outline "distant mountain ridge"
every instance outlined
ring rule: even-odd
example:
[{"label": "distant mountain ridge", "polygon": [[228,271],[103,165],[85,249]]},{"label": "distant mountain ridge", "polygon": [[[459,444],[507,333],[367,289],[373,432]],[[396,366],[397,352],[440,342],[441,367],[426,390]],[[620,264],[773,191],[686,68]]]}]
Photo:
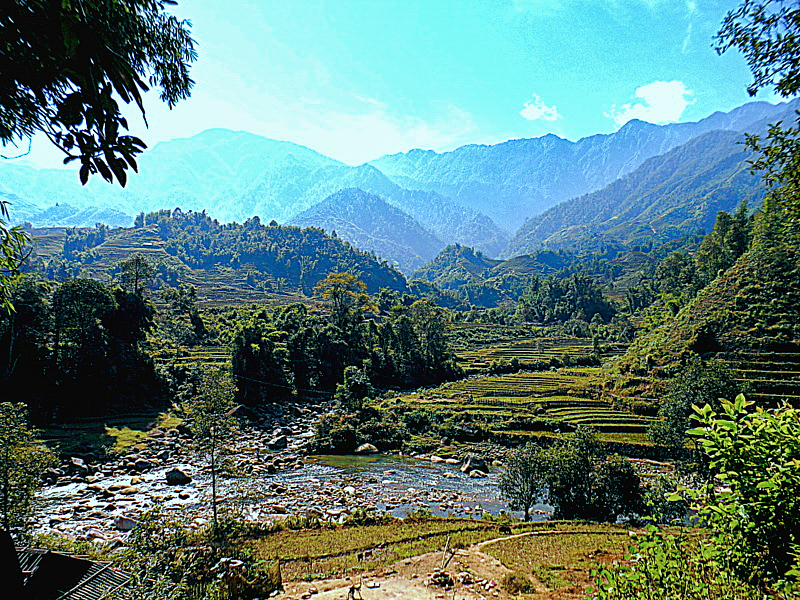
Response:
[{"label": "distant mountain ridge", "polygon": [[766,102],[748,103],[728,113],[717,112],[697,122],[672,124],[660,126],[636,120],[629,121],[615,133],[591,136],[572,142],[551,134],[539,138],[510,140],[496,145],[468,145],[446,153],[417,150],[382,157],[370,162],[399,185],[407,188],[434,191],[490,216],[498,224],[508,229],[517,229],[526,218],[541,213],[562,201],[596,191],[633,171],[649,158],[665,153],[697,137],[714,130],[746,132],[752,124],[774,119],[800,107],[799,99],[786,104],[773,105]]},{"label": "distant mountain ridge", "polygon": [[397,266],[401,271],[408,273],[430,261],[446,245],[407,214],[376,195],[357,188],[348,188],[335,193],[290,220],[289,224],[304,227],[319,227],[330,233],[334,231],[339,238],[346,240],[360,249],[373,252]]},{"label": "distant mountain ridge", "polygon": [[649,240],[662,243],[691,234],[711,231],[718,211],[732,212],[744,200],[752,207],[759,205],[765,192],[760,176],[751,173],[747,161],[752,155],[742,144],[742,134],[729,131],[712,131],[664,154],[651,158],[634,172],[614,182],[602,190],[560,203],[541,214],[528,219],[500,256],[507,257],[530,253],[540,248],[592,251],[602,244],[630,245]]},{"label": "distant mountain ridge", "polygon": [[[296,144],[272,140],[249,133],[212,129],[191,138],[159,143],[139,159],[140,171],[124,189],[109,185],[96,178],[83,188],[74,172],[50,169],[38,170],[23,164],[0,164],[0,197],[11,200],[12,220],[18,222],[29,221],[36,226],[84,226],[91,211],[113,210],[111,225],[130,226],[135,214],[179,207],[185,210],[203,210],[223,222],[243,222],[252,216],[285,222],[339,190],[356,187],[377,194],[421,222],[423,226],[448,242],[464,243],[494,254],[501,252],[510,237],[486,216],[435,193],[402,189],[372,166],[351,167]],[[51,211],[56,204],[70,206],[71,210]]]},{"label": "distant mountain ridge", "polygon": [[[511,234],[530,217],[544,212],[560,202],[594,193],[641,167],[647,160],[663,155],[712,131],[750,132],[756,123],[776,121],[800,106],[800,99],[787,104],[749,103],[727,113],[716,113],[700,121],[660,126],[633,120],[614,133],[592,136],[573,142],[550,135],[533,139],[512,140],[491,146],[468,145],[446,153],[418,150],[383,157],[354,168],[295,143],[272,140],[249,133],[212,129],[193,137],[159,143],[140,157],[140,171],[123,190],[95,178],[85,187],[80,186],[76,172],[36,168],[8,161],[0,162],[0,197],[11,201],[12,219],[40,225],[90,225],[103,219],[113,225],[129,225],[136,214],[164,209],[202,210],[222,222],[246,220],[253,216],[285,223],[343,189],[356,188],[376,195],[403,212],[443,243],[471,246],[494,258],[530,250],[531,245],[513,243],[506,249]],[[402,245],[402,239],[388,240]]]}]

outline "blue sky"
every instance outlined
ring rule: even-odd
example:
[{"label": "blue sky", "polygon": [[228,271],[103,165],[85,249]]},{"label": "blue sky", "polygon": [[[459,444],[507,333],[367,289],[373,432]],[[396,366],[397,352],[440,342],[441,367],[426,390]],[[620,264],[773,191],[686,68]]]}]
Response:
[{"label": "blue sky", "polygon": [[[444,151],[469,143],[496,143],[510,138],[535,137],[550,133],[573,140],[598,133],[611,133],[632,117],[656,123],[698,120],[718,110],[727,111],[750,100],[745,89],[752,78],[746,64],[736,50],[719,57],[712,47],[712,39],[726,13],[739,1],[687,0],[249,0],[182,0],[174,13],[190,20],[200,56],[191,73],[196,82],[192,96],[171,111],[159,104],[155,91],[144,96],[150,128],[145,131],[133,109],[128,110],[133,130],[152,146],[159,141],[191,136],[213,126],[248,131],[268,137],[296,142],[352,165],[416,147]],[[58,155],[37,138],[30,159],[41,165],[57,166]],[[758,98],[778,101],[767,91]]]}]

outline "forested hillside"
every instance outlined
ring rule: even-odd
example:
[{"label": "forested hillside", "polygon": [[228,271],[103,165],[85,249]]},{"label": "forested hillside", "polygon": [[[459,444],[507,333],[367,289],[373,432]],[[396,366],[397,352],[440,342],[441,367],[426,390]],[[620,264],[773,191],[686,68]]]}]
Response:
[{"label": "forested hillside", "polygon": [[561,248],[584,251],[596,249],[602,244],[664,243],[690,234],[710,232],[719,210],[732,211],[744,200],[754,207],[758,206],[765,193],[761,177],[751,173],[748,161],[753,155],[743,146],[744,136],[733,132],[713,131],[693,140],[663,155],[651,158],[635,171],[600,191],[561,203],[540,215],[528,219],[506,248],[503,255],[511,257],[540,247]]},{"label": "forested hillside", "polygon": [[221,224],[204,213],[177,209],[138,215],[134,228],[124,229],[99,228],[67,230],[54,234],[44,230],[35,231],[34,255],[27,268],[38,269],[55,278],[90,275],[107,280],[113,274],[116,262],[135,252],[144,252],[159,263],[159,271],[164,282],[173,285],[179,282],[196,284],[201,296],[223,302],[227,294],[236,294],[233,288],[239,288],[242,293],[284,293],[312,295],[314,286],[331,272],[354,272],[366,283],[371,293],[385,287],[401,291],[408,289],[403,275],[371,254],[359,250],[319,229],[262,224],[257,217],[243,223]]},{"label": "forested hillside", "polygon": [[748,225],[740,212],[732,219],[728,217],[718,219],[714,232],[708,236],[693,257],[674,253],[661,262],[653,282],[656,302],[642,314],[649,327],[640,332],[635,343],[611,370],[610,388],[616,393],[659,398],[663,393],[665,382],[686,366],[693,355],[705,361],[717,360],[731,369],[740,386],[749,386],[751,397],[763,405],[772,405],[782,399],[798,401],[797,373],[800,367],[800,280],[796,232],[787,229],[784,224],[785,213],[773,206]]}]

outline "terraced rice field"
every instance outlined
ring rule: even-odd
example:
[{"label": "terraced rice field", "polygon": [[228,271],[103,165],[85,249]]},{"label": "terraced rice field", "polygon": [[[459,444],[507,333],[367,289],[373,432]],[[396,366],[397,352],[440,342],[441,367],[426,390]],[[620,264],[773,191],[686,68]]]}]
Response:
[{"label": "terraced rice field", "polygon": [[404,396],[401,402],[447,413],[470,414],[489,420],[495,433],[524,436],[535,435],[549,431],[527,430],[526,424],[550,422],[552,432],[558,433],[560,422],[567,431],[577,426],[593,427],[599,434],[615,434],[613,441],[623,441],[627,434],[630,442],[645,443],[645,432],[654,419],[614,409],[610,402],[600,399],[594,391],[594,381],[600,368],[563,368],[554,371],[528,372],[497,376],[473,378],[446,384],[432,391]]},{"label": "terraced rice field", "polygon": [[154,360],[160,364],[168,364],[187,366],[194,364],[198,365],[218,367],[226,369],[230,367],[231,355],[230,351],[227,347],[215,346],[196,346],[198,347],[163,350],[154,355]]},{"label": "terraced rice field", "polygon": [[750,399],[755,401],[761,405],[774,406],[785,400],[796,406],[800,406],[800,347],[797,351],[757,351],[720,354],[719,358],[731,368],[737,377],[737,381],[749,383],[751,390],[748,395]]},{"label": "terraced rice field", "polygon": [[[588,357],[595,352],[591,340],[572,338],[541,338],[520,339],[485,345],[484,347],[460,351],[457,355],[459,363],[463,368],[478,369],[488,368],[493,361],[509,361],[515,358],[523,365],[527,364],[546,363],[554,359],[558,361],[576,361]],[[620,354],[624,351],[624,346],[619,344],[603,347],[602,358],[607,359]]]}]

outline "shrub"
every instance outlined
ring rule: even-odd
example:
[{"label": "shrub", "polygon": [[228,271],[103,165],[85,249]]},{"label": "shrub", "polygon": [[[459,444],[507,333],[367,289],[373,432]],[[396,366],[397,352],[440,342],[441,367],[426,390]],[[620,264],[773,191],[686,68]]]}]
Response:
[{"label": "shrub", "polygon": [[517,572],[512,572],[505,575],[501,581],[501,584],[508,593],[513,595],[517,595],[534,591],[534,588],[529,578],[524,574]]}]

